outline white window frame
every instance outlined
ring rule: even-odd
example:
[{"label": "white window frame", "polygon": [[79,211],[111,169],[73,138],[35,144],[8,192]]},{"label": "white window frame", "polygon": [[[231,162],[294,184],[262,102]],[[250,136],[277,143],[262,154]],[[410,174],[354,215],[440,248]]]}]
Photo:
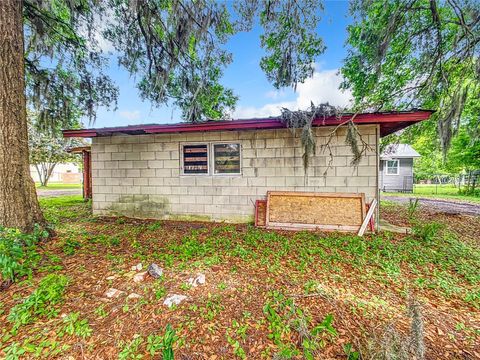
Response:
[{"label": "white window frame", "polygon": [[[212,161],[211,162],[211,171],[212,175],[217,176],[237,176],[242,175],[242,145],[240,142],[236,141],[212,141],[214,142],[210,142],[211,152]],[[214,145],[227,145],[230,144],[238,144],[239,146],[239,172],[237,173],[215,173],[215,158]]]},{"label": "white window frame", "polygon": [[[385,174],[389,176],[395,176],[399,175],[400,165],[400,160],[398,159],[390,159],[392,160],[385,160]],[[395,167],[390,167],[389,168],[388,163],[390,161],[395,161],[396,163],[396,172],[394,173],[389,173],[388,170],[390,168],[390,169]]]},{"label": "white window frame", "polygon": [[[182,142],[180,145],[180,172],[181,176],[241,176],[243,167],[242,147],[242,143],[238,141],[212,141],[208,142]],[[215,173],[215,160],[214,145],[222,145],[226,144],[239,144],[240,170],[238,173]],[[184,147],[192,145],[207,145],[207,173],[203,174],[190,174],[184,172]]]},{"label": "white window frame", "polygon": [[[211,167],[210,154],[210,147],[208,142],[188,142],[180,144],[180,172],[182,176],[207,176],[211,175],[210,172]],[[207,149],[207,173],[195,173],[197,174],[191,173],[185,173],[184,164],[184,147],[187,146],[194,146],[196,145],[206,145]]]}]

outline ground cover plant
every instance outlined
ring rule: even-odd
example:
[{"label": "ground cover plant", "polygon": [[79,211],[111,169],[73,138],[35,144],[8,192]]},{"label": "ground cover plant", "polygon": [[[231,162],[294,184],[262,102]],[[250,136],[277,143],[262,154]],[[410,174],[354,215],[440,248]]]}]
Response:
[{"label": "ground cover plant", "polygon": [[[480,356],[477,345],[480,339],[480,283],[479,218],[432,213],[422,208],[382,203],[382,216],[394,224],[412,226],[412,235],[383,233],[362,238],[346,234],[266,231],[247,225],[216,224],[195,222],[156,221],[93,217],[89,205],[78,196],[40,200],[46,216],[55,227],[56,236],[38,248],[39,261],[32,263],[30,274],[25,274],[0,295],[0,357],[10,359],[35,357],[52,358],[58,357],[120,359],[160,358],[167,359],[327,359],[332,358],[369,359],[422,357],[425,348],[425,358],[470,359]],[[137,272],[130,268],[141,262],[145,268],[154,261],[165,271],[159,279],[148,277],[139,282],[132,281]],[[187,295],[186,301],[168,308],[162,303],[171,294]],[[187,285],[188,279],[200,272],[206,275],[206,284],[197,286]],[[118,297],[107,298],[105,293],[110,287],[125,292]]]}]

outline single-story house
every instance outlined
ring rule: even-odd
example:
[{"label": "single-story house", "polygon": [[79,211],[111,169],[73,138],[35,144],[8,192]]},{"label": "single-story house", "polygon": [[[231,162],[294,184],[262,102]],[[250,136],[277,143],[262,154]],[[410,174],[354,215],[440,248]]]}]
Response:
[{"label": "single-story house", "polygon": [[380,171],[379,175],[380,183],[380,190],[385,191],[412,192],[413,188],[414,172],[413,167],[414,159],[420,157],[420,154],[413,149],[409,144],[392,144],[387,146],[380,156]]},{"label": "single-story house", "polygon": [[[52,182],[68,184],[73,184],[80,183],[82,176],[82,172],[78,164],[71,162],[69,163],[64,163],[56,164],[49,178],[49,182],[52,183]],[[30,165],[30,174],[32,178],[36,182],[40,182],[40,177],[36,165]]]},{"label": "single-story house", "polygon": [[278,118],[220,121],[209,121],[201,123],[157,124],[63,131],[64,136],[91,138],[91,169],[93,213],[103,215],[122,215],[143,218],[160,218],[244,222],[253,220],[255,200],[266,198],[267,191],[279,191],[364,193],[368,202],[379,196],[379,138],[428,118],[433,111],[421,110],[397,112],[366,113],[355,116],[354,120],[363,139],[370,147],[357,166],[351,166],[353,155],[345,140],[346,126],[340,126],[330,141],[330,151],[324,151],[323,147],[336,127],[346,122],[352,115],[314,119],[313,124],[317,150],[307,169],[303,169],[303,150],[298,134],[294,135]]}]

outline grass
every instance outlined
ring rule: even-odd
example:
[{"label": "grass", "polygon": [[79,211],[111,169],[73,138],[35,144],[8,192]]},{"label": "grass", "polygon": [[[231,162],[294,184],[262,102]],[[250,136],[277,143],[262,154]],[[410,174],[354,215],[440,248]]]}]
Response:
[{"label": "grass", "polygon": [[75,189],[79,189],[83,188],[81,183],[77,184],[73,184],[55,183],[48,183],[47,186],[43,186],[42,187],[40,183],[35,183],[36,188],[42,190],[56,190]]},{"label": "grass", "polygon": [[414,187],[413,193],[384,192],[384,195],[400,196],[409,197],[421,197],[439,199],[445,199],[460,200],[469,202],[480,203],[480,196],[468,195],[460,194],[458,187],[454,186],[450,184],[441,185],[415,184]]},{"label": "grass", "polygon": [[[102,353],[104,358],[146,359],[161,355],[165,358],[191,358],[198,354],[217,359],[274,358],[292,359],[353,358],[360,352],[366,359],[385,329],[392,327],[405,336],[409,333],[407,304],[414,296],[424,307],[427,354],[430,358],[461,358],[461,349],[473,352],[480,335],[476,325],[480,319],[480,251],[478,245],[479,223],[467,218],[435,218],[419,209],[409,213],[408,208],[382,201],[382,212],[392,221],[399,219],[415,229],[412,235],[383,233],[362,238],[348,234],[268,231],[245,225],[98,218],[91,215],[90,205],[77,196],[40,199],[47,218],[54,224],[57,235],[39,249],[43,259],[31,277],[22,279],[3,293],[0,310],[0,358],[69,356],[73,358],[90,358]],[[158,280],[148,279],[140,283],[133,282],[131,266],[140,262],[146,267],[153,261],[164,269],[164,275]],[[182,294],[188,297],[186,301],[171,308],[162,305],[168,294]],[[184,285],[188,279],[200,272],[206,274],[206,284],[194,287]],[[107,300],[103,294],[110,287],[126,292],[124,296]],[[129,293],[140,294],[140,300],[126,299]]]}]

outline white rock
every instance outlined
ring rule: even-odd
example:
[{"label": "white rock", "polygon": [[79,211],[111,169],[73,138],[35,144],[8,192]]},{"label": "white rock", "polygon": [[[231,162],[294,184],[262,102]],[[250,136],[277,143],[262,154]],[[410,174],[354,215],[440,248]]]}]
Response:
[{"label": "white rock", "polygon": [[144,268],[143,267],[142,263],[139,263],[131,267],[131,271],[140,271]]},{"label": "white rock", "polygon": [[127,299],[138,299],[142,297],[141,295],[134,293],[130,293],[127,297]]},{"label": "white rock", "polygon": [[108,298],[117,298],[125,294],[125,292],[114,288],[111,288],[107,290],[104,295],[105,296]]},{"label": "white rock", "polygon": [[137,283],[142,282],[144,281],[146,276],[147,272],[140,272],[142,273],[138,273],[134,275],[133,280],[133,281]]},{"label": "white rock", "polygon": [[204,285],[206,282],[206,278],[204,274],[200,273],[199,272],[195,278],[189,278],[187,282],[187,284],[191,285],[192,287],[196,287],[199,285]]},{"label": "white rock", "polygon": [[106,277],[106,280],[110,280],[108,281],[113,280],[116,278],[116,277],[117,276],[114,275]]},{"label": "white rock", "polygon": [[166,296],[168,297],[164,300],[163,304],[167,306],[168,307],[172,307],[173,305],[177,305],[179,304],[186,299],[187,299],[187,296],[184,295],[174,294],[173,295]]}]

